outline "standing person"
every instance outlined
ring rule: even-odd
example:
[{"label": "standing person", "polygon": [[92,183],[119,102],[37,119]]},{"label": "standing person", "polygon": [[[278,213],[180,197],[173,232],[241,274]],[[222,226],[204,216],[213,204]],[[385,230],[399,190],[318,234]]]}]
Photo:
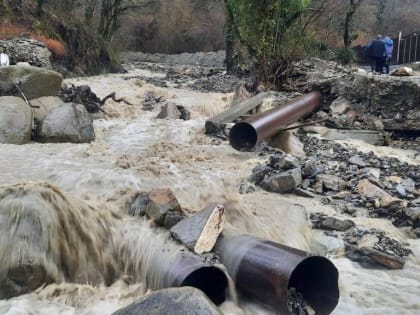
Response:
[{"label": "standing person", "polygon": [[7,66],[9,66],[10,62],[9,60],[9,56],[8,55],[3,53],[4,51],[3,47],[0,47],[0,67]]},{"label": "standing person", "polygon": [[383,38],[385,39],[384,40],[386,52],[385,64],[384,64],[386,71],[387,75],[390,71],[390,64],[392,57],[393,50],[394,44],[393,40],[388,36],[387,36]]},{"label": "standing person", "polygon": [[379,73],[383,73],[383,68],[385,60],[386,54],[385,44],[383,40],[381,35],[377,35],[375,39],[369,44],[366,51],[368,56],[374,60],[375,62],[375,72]]},{"label": "standing person", "polygon": [[375,70],[375,59],[372,54],[372,44],[373,40],[371,40],[365,48],[364,53],[367,60],[369,61],[371,69],[371,72],[374,72]]}]

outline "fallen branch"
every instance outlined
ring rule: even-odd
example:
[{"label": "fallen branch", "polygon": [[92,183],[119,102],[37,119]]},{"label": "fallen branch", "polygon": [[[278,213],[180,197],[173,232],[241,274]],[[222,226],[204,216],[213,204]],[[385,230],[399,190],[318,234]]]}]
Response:
[{"label": "fallen branch", "polygon": [[124,102],[124,103],[129,105],[133,105],[133,104],[127,101],[124,97],[120,98],[116,98],[116,94],[117,93],[113,92],[106,96],[100,101],[101,105],[104,105],[107,99],[111,98],[113,101],[118,102]]},{"label": "fallen branch", "polygon": [[11,82],[12,82],[19,92],[24,100],[26,104],[32,108],[40,108],[40,106],[36,106],[31,104],[22,90],[16,82],[9,77],[8,77]]}]

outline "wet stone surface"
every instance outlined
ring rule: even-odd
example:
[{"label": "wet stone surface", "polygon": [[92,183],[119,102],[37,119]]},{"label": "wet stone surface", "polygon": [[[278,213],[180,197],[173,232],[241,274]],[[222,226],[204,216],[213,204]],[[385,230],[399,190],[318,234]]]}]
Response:
[{"label": "wet stone surface", "polygon": [[369,267],[383,267],[391,269],[402,269],[408,256],[412,254],[411,250],[405,247],[398,241],[387,236],[385,232],[374,229],[366,230],[356,228],[344,233],[343,238],[346,248],[346,257],[354,261],[359,262],[362,266]]}]

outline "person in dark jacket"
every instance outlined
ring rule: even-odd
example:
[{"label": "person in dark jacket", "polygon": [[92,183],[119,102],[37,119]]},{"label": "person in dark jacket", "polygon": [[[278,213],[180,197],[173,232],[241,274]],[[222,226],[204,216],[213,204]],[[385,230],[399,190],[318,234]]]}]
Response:
[{"label": "person in dark jacket", "polygon": [[366,56],[375,62],[375,72],[382,73],[383,73],[383,68],[385,61],[386,55],[386,51],[385,44],[383,40],[381,35],[378,35],[375,39],[370,42],[366,48]]}]

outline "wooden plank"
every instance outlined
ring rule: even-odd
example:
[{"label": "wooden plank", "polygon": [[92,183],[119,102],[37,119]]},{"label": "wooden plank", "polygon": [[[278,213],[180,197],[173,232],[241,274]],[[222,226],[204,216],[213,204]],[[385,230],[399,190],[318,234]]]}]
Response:
[{"label": "wooden plank", "polygon": [[258,94],[247,100],[241,103],[234,106],[223,112],[216,115],[205,122],[205,126],[206,134],[215,134],[219,132],[223,124],[229,123],[242,116],[254,109],[258,106],[261,105],[264,99],[279,94],[273,91],[269,91]]}]

